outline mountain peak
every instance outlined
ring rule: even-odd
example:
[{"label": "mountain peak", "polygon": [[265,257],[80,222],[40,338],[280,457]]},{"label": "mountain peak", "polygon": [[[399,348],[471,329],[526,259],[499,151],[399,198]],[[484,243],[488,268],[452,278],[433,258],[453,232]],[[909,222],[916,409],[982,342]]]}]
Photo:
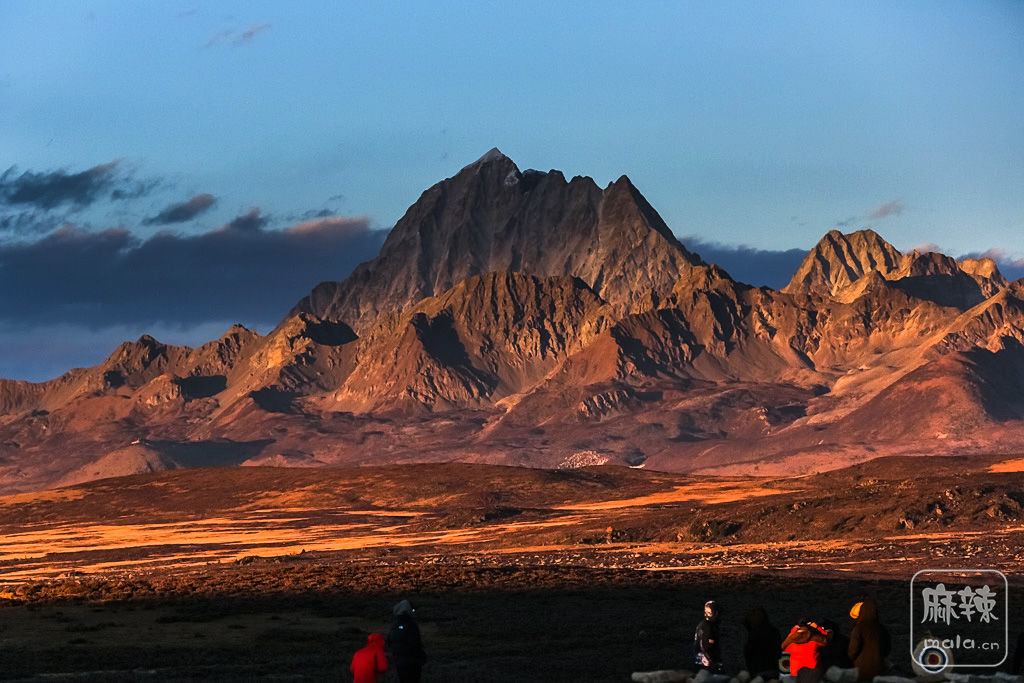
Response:
[{"label": "mountain peak", "polygon": [[979,258],[965,258],[959,262],[960,268],[965,272],[975,277],[984,278],[989,278],[999,282],[1004,286],[1007,282],[993,259],[988,257],[981,257]]},{"label": "mountain peak", "polygon": [[501,152],[497,147],[492,148],[482,156],[474,163],[477,164],[485,163],[497,160],[508,159],[508,157]]},{"label": "mountain peak", "polygon": [[502,174],[503,181],[509,181],[511,177],[518,180],[520,175],[518,167],[513,160],[501,152],[498,148],[494,147],[473,162],[465,166],[454,177],[474,176],[495,169]]},{"label": "mountain peak", "polygon": [[664,297],[684,270],[700,261],[678,242],[666,224],[625,175],[602,191],[590,177],[575,177],[568,182],[560,171],[521,173],[511,160],[495,148],[454,176],[427,189],[391,231],[377,258],[358,267],[344,283],[322,283],[292,311],[306,311],[324,319],[344,321],[360,334],[381,313],[403,311],[422,299],[444,292],[468,277],[493,271],[511,271],[539,277],[576,276],[616,309],[628,310],[651,290]]},{"label": "mountain peak", "polygon": [[829,231],[809,253],[783,292],[798,294],[814,294],[848,302],[858,298],[872,283],[859,281],[867,275],[887,280],[911,296],[964,310],[993,295],[1008,284],[991,259],[966,259],[961,262],[938,252],[914,250],[903,254],[872,230],[865,229],[846,234],[833,230]]},{"label": "mountain peak", "polygon": [[898,269],[903,254],[871,229],[863,229],[846,234],[834,229],[827,232],[809,253],[783,292],[798,294],[817,294],[831,297],[872,270],[880,270],[883,274]]}]

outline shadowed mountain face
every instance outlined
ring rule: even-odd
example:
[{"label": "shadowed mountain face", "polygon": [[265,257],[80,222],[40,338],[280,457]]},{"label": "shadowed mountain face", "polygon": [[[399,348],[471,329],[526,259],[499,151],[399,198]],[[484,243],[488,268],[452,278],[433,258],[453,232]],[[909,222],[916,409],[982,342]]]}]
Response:
[{"label": "shadowed mountain face", "polygon": [[677,471],[785,474],[829,469],[883,455],[1018,452],[1024,439],[1024,283],[1007,283],[990,259],[958,261],[937,253],[901,253],[873,231],[825,234],[782,291],[747,286],[686,250],[627,177],[600,189],[590,178],[565,179],[560,172],[520,171],[511,160],[495,150],[425,192],[393,229],[377,258],[360,266],[345,282],[320,284],[265,337],[236,325],[221,338],[195,349],[165,345],[147,336],[119,346],[105,362],[40,384],[0,380],[0,491],[25,490],[107,476],[209,464],[319,465],[450,461],[564,467],[610,462]]}]

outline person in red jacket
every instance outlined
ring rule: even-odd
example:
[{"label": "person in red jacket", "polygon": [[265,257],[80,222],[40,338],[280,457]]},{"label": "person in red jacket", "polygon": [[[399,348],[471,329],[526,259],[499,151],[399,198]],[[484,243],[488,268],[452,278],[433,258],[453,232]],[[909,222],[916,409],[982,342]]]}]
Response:
[{"label": "person in red jacket", "polygon": [[821,680],[822,674],[819,665],[819,654],[822,648],[827,644],[831,634],[825,629],[812,621],[802,619],[797,625],[793,627],[782,645],[783,651],[790,654],[790,674],[796,676],[801,683],[808,683]]},{"label": "person in red jacket", "polygon": [[384,649],[385,640],[383,635],[379,633],[371,633],[368,637],[367,645],[354,654],[350,667],[351,672],[354,678],[354,683],[379,683],[383,678],[383,674],[387,669],[387,662]]}]

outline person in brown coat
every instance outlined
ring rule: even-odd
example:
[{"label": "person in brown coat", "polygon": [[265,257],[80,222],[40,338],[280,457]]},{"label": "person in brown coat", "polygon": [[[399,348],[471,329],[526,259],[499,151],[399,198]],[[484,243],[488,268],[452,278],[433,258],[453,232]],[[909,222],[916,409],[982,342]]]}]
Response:
[{"label": "person in brown coat", "polygon": [[891,639],[889,633],[879,620],[877,603],[873,600],[869,599],[853,606],[850,614],[856,621],[851,633],[848,654],[858,671],[859,681],[871,681],[877,675],[881,674],[886,668],[885,658],[891,650]]}]

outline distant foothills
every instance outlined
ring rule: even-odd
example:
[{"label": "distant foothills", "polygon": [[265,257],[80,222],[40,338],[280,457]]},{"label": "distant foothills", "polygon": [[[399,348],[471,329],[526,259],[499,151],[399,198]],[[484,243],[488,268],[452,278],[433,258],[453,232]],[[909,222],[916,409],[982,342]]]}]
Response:
[{"label": "distant foothills", "polygon": [[119,346],[104,363],[40,383],[0,380],[0,492],[16,492],[148,471],[208,465],[312,466],[458,461],[552,468],[607,464],[701,473],[794,474],[831,469],[880,456],[1021,452],[1024,440],[1024,279],[1008,283],[991,259],[954,259],[939,253],[900,252],[872,230],[825,234],[782,290],[745,285],[684,247],[627,176],[601,188],[590,178],[521,169],[494,149],[456,174],[426,190],[391,231],[377,258],[359,266],[345,281],[320,283],[265,337],[238,325],[200,348],[165,345],[149,336]]}]

